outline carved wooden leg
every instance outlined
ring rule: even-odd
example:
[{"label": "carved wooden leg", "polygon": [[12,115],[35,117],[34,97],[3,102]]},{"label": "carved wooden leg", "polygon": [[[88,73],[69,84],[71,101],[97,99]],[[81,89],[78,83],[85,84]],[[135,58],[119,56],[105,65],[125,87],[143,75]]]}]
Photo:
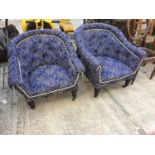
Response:
[{"label": "carved wooden leg", "polygon": [[30,107],[31,109],[35,109],[35,104],[34,100],[30,99],[26,97],[25,98],[25,99],[27,103]]},{"label": "carved wooden leg", "polygon": [[99,95],[100,89],[94,88],[94,97],[97,97]]},{"label": "carved wooden leg", "polygon": [[133,78],[131,82],[131,84],[132,86],[135,80],[135,78]]},{"label": "carved wooden leg", "polygon": [[133,84],[137,76],[139,70],[138,70],[135,75],[133,79],[131,81],[131,86]]},{"label": "carved wooden leg", "polygon": [[78,86],[77,85],[73,91],[72,89],[72,100],[74,101],[76,98]]},{"label": "carved wooden leg", "polygon": [[27,102],[28,104],[31,108],[31,109],[35,109],[35,103],[32,99],[32,101]]},{"label": "carved wooden leg", "polygon": [[123,86],[123,87],[127,87],[131,81],[132,80],[126,80],[124,85]]},{"label": "carved wooden leg", "polygon": [[153,77],[155,73],[155,66],[151,74],[150,79],[150,81]]}]

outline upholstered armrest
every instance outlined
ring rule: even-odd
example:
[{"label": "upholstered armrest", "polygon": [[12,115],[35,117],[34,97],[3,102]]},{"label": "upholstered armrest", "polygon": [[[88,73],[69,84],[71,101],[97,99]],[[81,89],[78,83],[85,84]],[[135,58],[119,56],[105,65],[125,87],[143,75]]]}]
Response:
[{"label": "upholstered armrest", "polygon": [[117,28],[115,27],[111,27],[111,29],[116,36],[118,37],[121,42],[125,47],[126,48],[141,59],[144,59],[147,55],[145,51],[137,47],[127,40],[123,33]]},{"label": "upholstered armrest", "polygon": [[85,62],[87,64],[88,64],[91,69],[95,70],[99,67],[97,66],[101,66],[100,62],[98,61],[96,57],[89,52],[88,53],[88,49],[83,46],[82,48],[80,45],[80,43],[77,50],[78,53],[80,53],[80,55]]},{"label": "upholstered armrest", "polygon": [[85,72],[85,67],[84,66],[78,57],[73,46],[72,41],[71,43],[68,39],[68,42],[71,44],[67,45],[68,49],[69,49],[73,52],[70,52],[70,54],[71,60],[73,64],[77,71],[81,73],[81,72]]},{"label": "upholstered armrest", "polygon": [[[96,57],[86,50],[88,49],[84,47],[82,48],[78,48],[78,52],[79,52],[83,60],[87,65],[88,63],[88,67],[89,67],[95,71],[97,70],[99,66],[103,66],[101,64]],[[82,49],[82,53],[81,51]]]},{"label": "upholstered armrest", "polygon": [[[139,48],[133,45],[129,42],[126,39],[126,43],[125,41],[124,44],[123,43],[125,49],[121,48],[119,48],[123,50],[121,55],[117,57],[121,58],[119,59],[121,60],[122,58],[123,63],[127,64],[130,68],[134,71],[140,67],[140,65],[145,57],[147,56],[146,53],[146,52]],[[126,54],[124,53],[123,55],[123,51],[125,51],[128,53]]]},{"label": "upholstered armrest", "polygon": [[147,57],[147,53],[143,50],[140,48],[135,46],[129,42],[127,42],[126,45],[128,49],[140,58],[142,59]]},{"label": "upholstered armrest", "polygon": [[20,63],[18,59],[18,58],[11,56],[13,57],[10,57],[8,61],[9,61],[8,65],[9,63],[8,70],[8,81],[9,85],[13,86],[18,85],[22,85],[23,83],[21,72],[20,67]]},{"label": "upholstered armrest", "polygon": [[117,59],[128,66],[134,71],[141,66],[139,65],[141,64],[143,59],[136,54],[134,54],[136,53],[132,51],[127,48],[126,49],[121,47],[120,49],[119,47],[119,53],[118,51],[117,55],[115,55],[116,60]]},{"label": "upholstered armrest", "polygon": [[142,64],[142,60],[146,57],[146,55],[145,51],[144,51],[137,47],[131,44],[127,39],[123,37],[123,38],[120,39],[120,43],[117,47],[117,50],[116,48],[114,49],[118,52],[114,52],[116,53],[111,55],[113,56],[114,54],[114,58],[118,59],[119,60],[130,67],[134,72],[138,67],[139,69],[141,62]]},{"label": "upholstered armrest", "polygon": [[76,69],[79,73],[84,72],[85,72],[85,68],[83,64],[81,62],[77,57],[74,57],[74,59],[72,59],[72,63],[73,62]]},{"label": "upholstered armrest", "polygon": [[97,70],[99,66],[102,66],[100,62],[98,61],[96,57],[89,52],[88,49],[83,42],[83,40],[81,36],[82,35],[77,32],[75,34],[75,35],[77,47],[77,52],[80,54],[81,58],[85,64],[85,67],[88,67],[95,71]]},{"label": "upholstered armrest", "polygon": [[86,62],[90,67],[91,68],[94,70],[97,70],[99,66],[103,66],[101,64],[96,57],[89,53],[87,53],[84,57],[84,59]]}]

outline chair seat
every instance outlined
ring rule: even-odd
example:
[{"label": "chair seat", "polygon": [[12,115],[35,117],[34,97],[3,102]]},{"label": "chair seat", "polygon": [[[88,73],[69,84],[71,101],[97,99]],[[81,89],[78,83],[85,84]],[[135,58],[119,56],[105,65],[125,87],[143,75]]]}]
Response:
[{"label": "chair seat", "polygon": [[97,57],[100,62],[103,66],[103,68],[101,72],[101,79],[104,81],[106,81],[114,79],[120,78],[133,73],[132,69],[125,64],[120,61],[110,57],[102,56],[98,56],[100,57]]},{"label": "chair seat", "polygon": [[30,92],[33,92],[33,95],[36,95],[44,93],[51,92],[56,90],[65,88],[70,86],[73,85],[74,81],[74,80],[70,78],[68,73],[66,69],[61,66],[55,65],[46,65],[39,67],[30,74],[30,83],[29,81]]}]

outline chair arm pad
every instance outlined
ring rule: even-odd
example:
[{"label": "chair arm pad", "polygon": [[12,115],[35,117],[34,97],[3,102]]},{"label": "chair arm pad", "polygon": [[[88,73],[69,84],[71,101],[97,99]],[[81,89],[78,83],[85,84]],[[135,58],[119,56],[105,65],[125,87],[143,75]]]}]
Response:
[{"label": "chair arm pad", "polygon": [[83,60],[87,65],[88,63],[88,67],[89,67],[95,71],[97,70],[98,66],[103,66],[101,64],[95,56],[88,52],[81,52],[79,51],[80,54]]},{"label": "chair arm pad", "polygon": [[143,50],[141,48],[137,47],[128,41],[127,42],[126,40],[125,45],[127,48],[129,50],[140,58],[143,59],[147,57],[147,53]]},{"label": "chair arm pad", "polygon": [[81,73],[81,72],[85,72],[85,68],[81,61],[76,57],[72,60],[77,71]]}]

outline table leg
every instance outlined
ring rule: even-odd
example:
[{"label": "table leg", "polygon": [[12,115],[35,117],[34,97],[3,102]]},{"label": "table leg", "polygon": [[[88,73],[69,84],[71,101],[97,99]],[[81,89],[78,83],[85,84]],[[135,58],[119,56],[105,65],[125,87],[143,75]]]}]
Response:
[{"label": "table leg", "polygon": [[150,79],[150,81],[153,77],[155,73],[155,66],[151,74]]}]

